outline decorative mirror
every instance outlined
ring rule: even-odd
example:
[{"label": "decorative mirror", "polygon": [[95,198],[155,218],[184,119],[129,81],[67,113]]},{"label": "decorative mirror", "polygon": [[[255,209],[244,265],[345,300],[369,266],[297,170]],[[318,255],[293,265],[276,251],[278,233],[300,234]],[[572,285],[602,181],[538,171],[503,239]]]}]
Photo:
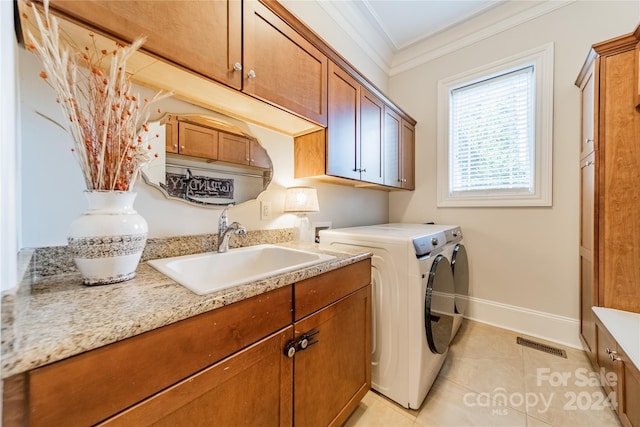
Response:
[{"label": "decorative mirror", "polygon": [[226,206],[230,204],[238,204],[255,198],[266,189],[272,178],[272,161],[257,139],[246,130],[210,116],[195,114],[181,114],[167,113],[160,120],[148,123],[149,135],[158,135],[151,143],[153,151],[158,153],[158,158],[149,164],[142,172],[145,182],[157,188],[168,198],[203,206]]}]

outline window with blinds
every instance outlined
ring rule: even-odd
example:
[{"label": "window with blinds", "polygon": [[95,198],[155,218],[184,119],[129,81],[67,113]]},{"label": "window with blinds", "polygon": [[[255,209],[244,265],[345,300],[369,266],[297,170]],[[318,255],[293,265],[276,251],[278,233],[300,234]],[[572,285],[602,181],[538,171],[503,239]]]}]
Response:
[{"label": "window with blinds", "polygon": [[553,43],[438,82],[438,206],[551,206],[551,172],[553,93]]},{"label": "window with blinds", "polygon": [[534,66],[528,67],[471,84],[453,88],[450,92],[450,168],[449,189],[450,193],[471,191],[502,190],[533,192],[534,169],[533,160],[535,107],[534,88]]}]

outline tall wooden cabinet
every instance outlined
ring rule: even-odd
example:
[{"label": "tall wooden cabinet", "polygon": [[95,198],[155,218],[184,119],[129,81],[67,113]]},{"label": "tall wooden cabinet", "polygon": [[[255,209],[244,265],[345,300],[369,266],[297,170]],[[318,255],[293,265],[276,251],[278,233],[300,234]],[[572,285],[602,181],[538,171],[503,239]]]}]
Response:
[{"label": "tall wooden cabinet", "polygon": [[[640,26],[634,32],[594,45],[576,81],[582,95],[582,128],[580,146],[581,187],[580,256],[580,335],[593,364],[606,371],[617,372],[621,379],[625,375],[606,351],[616,345],[614,339],[602,331],[591,308],[596,306],[640,313],[640,164],[640,111],[637,92],[638,54],[640,43]],[[634,409],[623,403],[617,410],[624,425],[637,425],[637,421],[631,424],[625,411]],[[620,399],[638,399],[638,390],[619,388]],[[614,386],[609,386],[607,391],[615,391]]]}]

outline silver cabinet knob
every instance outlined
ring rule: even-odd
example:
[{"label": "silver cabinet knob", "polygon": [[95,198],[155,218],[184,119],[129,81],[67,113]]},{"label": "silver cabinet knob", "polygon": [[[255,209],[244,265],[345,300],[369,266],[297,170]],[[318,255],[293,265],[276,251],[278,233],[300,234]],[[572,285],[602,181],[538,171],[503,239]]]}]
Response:
[{"label": "silver cabinet knob", "polygon": [[589,144],[594,142],[594,140],[592,139],[586,138],[585,140],[585,144]]},{"label": "silver cabinet knob", "polygon": [[250,70],[247,75],[248,78],[251,79],[255,78],[256,76],[256,74],[254,70]]},{"label": "silver cabinet knob", "polygon": [[242,69],[242,65],[238,62],[236,62],[233,67],[233,70],[236,71],[241,71]]}]

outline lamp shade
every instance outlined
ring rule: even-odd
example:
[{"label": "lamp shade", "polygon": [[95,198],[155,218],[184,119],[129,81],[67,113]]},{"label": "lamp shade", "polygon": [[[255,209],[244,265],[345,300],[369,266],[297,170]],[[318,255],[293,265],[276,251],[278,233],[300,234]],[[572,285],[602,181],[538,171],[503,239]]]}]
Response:
[{"label": "lamp shade", "polygon": [[319,211],[319,206],[316,189],[309,187],[292,187],[288,189],[287,187],[285,201],[284,212],[314,212]]}]

